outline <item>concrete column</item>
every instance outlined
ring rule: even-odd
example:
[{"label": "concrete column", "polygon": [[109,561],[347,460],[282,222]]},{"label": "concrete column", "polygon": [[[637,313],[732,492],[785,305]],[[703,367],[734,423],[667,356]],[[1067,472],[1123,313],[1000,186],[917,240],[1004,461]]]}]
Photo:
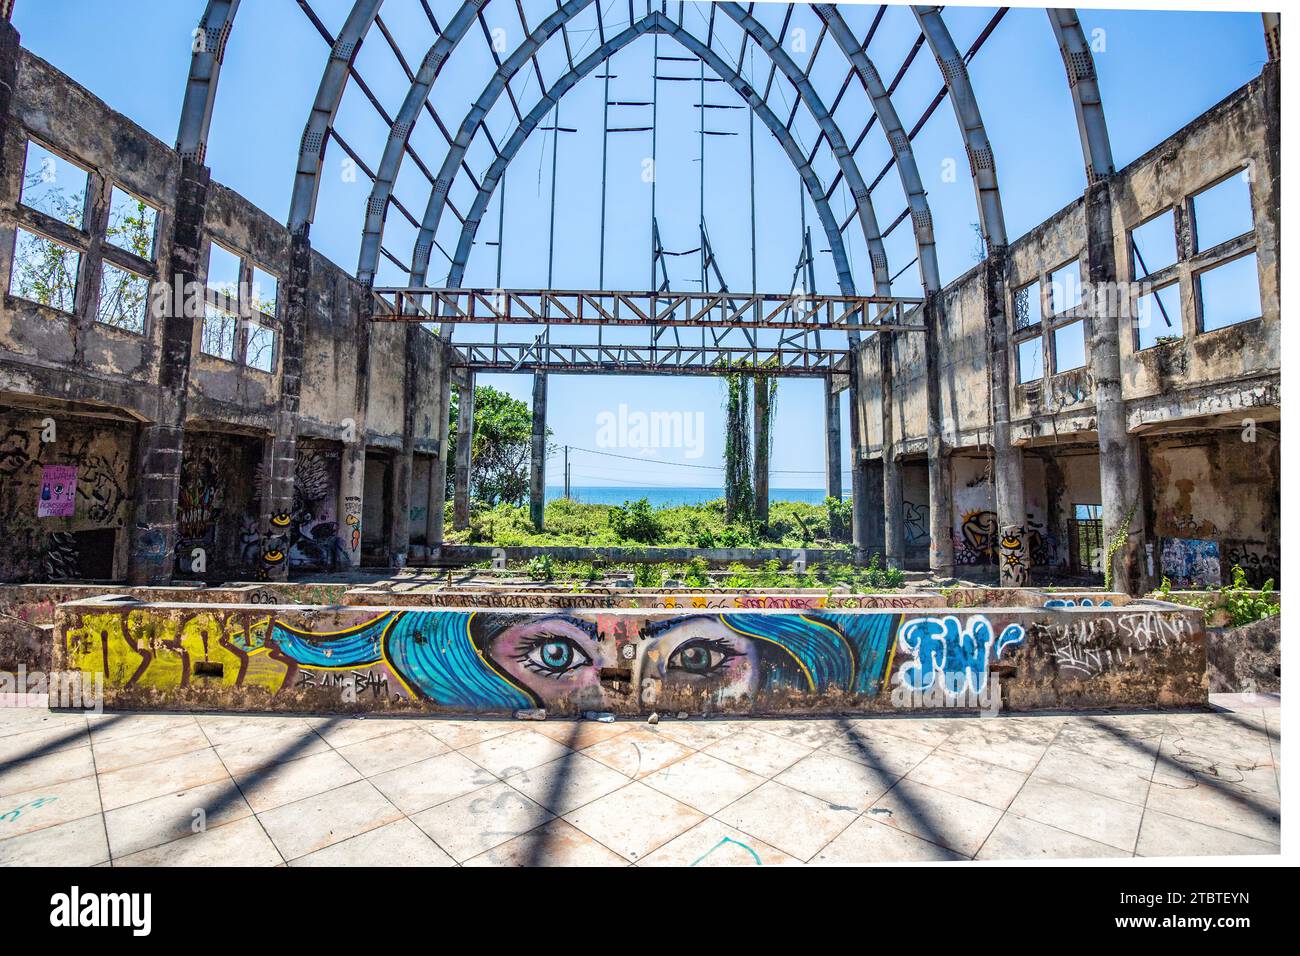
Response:
[{"label": "concrete column", "polygon": [[928,496],[930,508],[930,570],[939,577],[951,577],[954,565],[952,535],[952,498],[950,472],[950,450],[943,434],[941,375],[942,362],[940,352],[939,331],[945,315],[937,293],[929,293],[923,306],[925,345],[927,414]]},{"label": "concrete column", "polygon": [[437,440],[437,455],[430,461],[430,473],[426,532],[430,558],[434,557],[435,548],[440,548],[445,532],[445,506],[450,426],[451,366],[452,350],[450,344],[440,337],[437,341],[434,356],[438,389],[436,399],[435,436]]},{"label": "concrete column", "polygon": [[862,462],[860,473],[860,491],[865,501],[863,536],[869,561],[871,555],[881,555],[884,549],[885,533],[884,519],[886,513],[884,500],[883,473],[882,462],[876,459],[867,459]]},{"label": "concrete column", "polygon": [[882,421],[881,466],[883,546],[887,566],[902,569],[905,562],[905,546],[903,504],[901,480],[894,451],[894,407],[893,362],[894,341],[892,332],[882,331],[877,333],[880,355],[880,386]]},{"label": "concrete column", "polygon": [[361,547],[365,469],[365,443],[359,434],[356,441],[344,445],[341,460],[341,470],[339,486],[339,498],[336,512],[340,517],[338,534],[344,545],[351,567],[359,567],[361,563]]},{"label": "concrete column", "polygon": [[276,432],[265,451],[267,487],[263,489],[261,523],[265,572],[269,580],[286,580],[288,576],[294,486],[296,471],[296,436],[300,404],[302,367],[306,328],[309,321],[307,298],[311,275],[311,246],[307,235],[295,235],[291,241],[289,274],[279,288],[283,304],[280,318],[279,351],[280,390]]},{"label": "concrete column", "polygon": [[459,390],[456,451],[454,478],[455,486],[453,524],[454,529],[463,530],[469,527],[472,462],[472,439],[473,433],[475,376],[473,370],[466,370],[466,384]]},{"label": "concrete column", "polygon": [[1006,311],[1006,265],[1004,248],[991,248],[983,264],[985,289],[986,327],[990,368],[993,429],[995,499],[998,527],[999,583],[1006,587],[1020,587],[1029,583],[1030,557],[1026,534],[1023,451],[1011,442],[1010,387],[1011,365],[1008,322]]},{"label": "concrete column", "polygon": [[850,346],[850,382],[849,391],[850,423],[851,535],[853,559],[856,564],[861,561],[868,547],[867,530],[866,500],[863,485],[863,415],[860,406],[860,381],[861,377],[859,345]]},{"label": "concrete column", "polygon": [[539,532],[544,526],[546,441],[547,371],[534,371],[532,401],[531,458],[530,467],[530,514],[533,525]]},{"label": "concrete column", "polygon": [[404,567],[408,561],[410,546],[410,516],[413,482],[415,435],[417,407],[417,392],[419,377],[419,335],[422,327],[417,323],[407,323],[406,332],[403,439],[401,451],[394,457],[390,519],[389,562],[394,567]]},{"label": "concrete column", "polygon": [[211,171],[188,158],[182,161],[169,251],[172,275],[160,279],[172,284],[161,321],[162,333],[159,367],[157,420],[142,427],[138,449],[138,478],[134,487],[128,581],[136,585],[169,583],[174,572],[177,537],[177,511],[186,405],[195,327],[202,317],[201,308],[185,315],[183,290],[199,283],[204,223]]},{"label": "concrete column", "polygon": [[0,180],[4,179],[8,172],[5,158],[8,154],[6,147],[8,135],[13,90],[16,83],[20,44],[19,33],[8,19],[0,19]]},{"label": "concrete column", "polygon": [[825,460],[826,468],[827,496],[839,500],[842,496],[841,424],[839,395],[833,391],[831,376],[824,379],[826,442]]},{"label": "concrete column", "polygon": [[753,381],[754,394],[753,411],[753,463],[754,517],[759,524],[766,524],[769,516],[770,446],[769,418],[770,412],[770,384],[765,376],[755,375]]},{"label": "concrete column", "polygon": [[[1143,587],[1144,511],[1140,501],[1140,465],[1137,439],[1128,433],[1123,395],[1120,344],[1120,314],[1130,307],[1127,297],[1118,295],[1115,242],[1108,179],[1091,184],[1085,192],[1085,214],[1088,231],[1087,280],[1092,301],[1089,369],[1092,376],[1099,437],[1104,563],[1109,559],[1114,589],[1135,594]],[[1121,542],[1125,543],[1110,557],[1106,552]]]}]

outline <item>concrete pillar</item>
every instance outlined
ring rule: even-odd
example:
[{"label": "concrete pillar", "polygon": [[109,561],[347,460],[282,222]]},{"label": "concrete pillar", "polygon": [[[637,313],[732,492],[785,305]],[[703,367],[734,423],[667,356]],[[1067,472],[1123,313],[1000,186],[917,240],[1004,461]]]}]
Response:
[{"label": "concrete pillar", "polygon": [[172,284],[161,320],[162,336],[159,367],[157,420],[143,426],[138,447],[138,477],[134,489],[128,581],[137,585],[169,583],[174,572],[177,537],[177,509],[185,417],[195,325],[202,319],[202,308],[187,316],[184,305],[188,298],[176,293],[199,283],[204,223],[211,171],[193,160],[182,161],[170,245],[171,276],[160,279]]},{"label": "concrete pillar", "polygon": [[867,459],[862,462],[859,487],[865,501],[863,537],[868,557],[882,554],[884,549],[885,531],[884,526],[885,510],[882,461],[876,459]]},{"label": "concrete pillar", "polygon": [[20,44],[20,35],[9,20],[0,18],[0,181],[4,180],[8,173],[6,166],[7,144],[13,90],[16,83]]},{"label": "concrete pillar", "polygon": [[853,562],[858,563],[862,561],[869,547],[868,534],[867,503],[864,486],[863,449],[864,444],[863,427],[864,415],[860,406],[861,396],[860,381],[861,377],[859,345],[851,346],[849,367],[850,371],[850,457],[852,541]]},{"label": "concrete pillar", "polygon": [[[1103,536],[1103,565],[1109,560],[1113,588],[1136,595],[1143,588],[1144,510],[1139,499],[1141,486],[1138,440],[1128,432],[1123,394],[1120,346],[1120,314],[1130,307],[1129,297],[1118,295],[1115,242],[1108,179],[1091,184],[1085,192],[1085,214],[1088,230],[1087,283],[1092,302],[1089,368],[1093,381],[1099,440]],[[1108,553],[1112,547],[1118,548],[1112,556]]]},{"label": "concrete pillar", "polygon": [[413,482],[415,437],[419,372],[419,338],[421,326],[414,322],[406,324],[403,440],[400,452],[395,456],[393,466],[392,497],[390,503],[389,563],[394,567],[404,567],[408,559],[410,547],[410,516]]},{"label": "concrete pillar", "polygon": [[345,444],[342,452],[337,513],[340,517],[338,534],[344,545],[351,568],[359,567],[361,563],[361,548],[365,467],[365,442],[359,434],[356,441]]},{"label": "concrete pillar", "polygon": [[466,383],[459,391],[458,405],[456,455],[454,477],[454,503],[453,528],[459,531],[469,527],[472,462],[472,439],[473,433],[475,376],[473,370],[466,370]]},{"label": "concrete pillar", "polygon": [[770,446],[770,409],[771,385],[766,376],[756,375],[753,380],[754,393],[753,412],[753,464],[754,516],[759,525],[765,525],[769,516]]},{"label": "concrete pillar", "polygon": [[437,455],[431,459],[427,514],[427,543],[430,558],[434,557],[436,548],[440,548],[445,532],[445,509],[450,425],[451,367],[452,349],[449,343],[439,337],[434,354],[437,386],[435,417],[434,423],[437,443]]},{"label": "concrete pillar", "polygon": [[877,333],[880,355],[880,396],[882,419],[881,462],[882,530],[886,566],[903,569],[905,561],[905,529],[901,480],[894,450],[893,332],[882,331]]},{"label": "concrete pillar", "polygon": [[826,467],[827,497],[839,500],[842,496],[841,424],[839,393],[833,392],[831,376],[827,376],[824,382],[825,405],[826,447],[825,455]]},{"label": "concrete pillar", "polygon": [[945,315],[937,293],[929,293],[923,306],[925,345],[927,414],[928,496],[930,508],[930,569],[937,577],[951,577],[954,568],[952,533],[952,494],[948,443],[944,438],[943,427],[939,331]]},{"label": "concrete pillar", "polygon": [[537,370],[533,376],[530,481],[530,514],[533,525],[540,532],[544,527],[546,444],[547,371]]},{"label": "concrete pillar", "polygon": [[990,370],[993,429],[995,500],[998,528],[999,583],[1005,587],[1020,587],[1029,583],[1030,557],[1026,532],[1023,450],[1011,442],[1010,389],[1011,364],[1008,322],[1006,311],[1006,275],[1005,248],[991,248],[983,264],[985,291],[986,324]]},{"label": "concrete pillar", "polygon": [[302,366],[306,327],[310,319],[307,308],[308,287],[311,279],[311,247],[307,235],[295,235],[291,241],[289,274],[279,288],[283,305],[281,313],[279,351],[280,390],[276,430],[265,451],[267,487],[263,488],[260,524],[263,537],[264,570],[269,580],[287,580],[289,570],[290,530],[292,526],[293,495],[296,470],[296,435],[300,403]]}]

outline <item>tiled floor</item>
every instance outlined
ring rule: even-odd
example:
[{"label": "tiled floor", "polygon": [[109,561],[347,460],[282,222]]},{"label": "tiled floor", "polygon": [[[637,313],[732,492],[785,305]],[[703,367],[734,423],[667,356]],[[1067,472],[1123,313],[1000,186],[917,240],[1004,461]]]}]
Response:
[{"label": "tiled floor", "polygon": [[588,722],[135,714],[82,715],[0,706],[0,865],[458,865],[697,865],[858,864],[904,860],[1018,859],[1278,853],[1280,709],[1276,697],[1223,697],[1211,713],[925,718]]}]

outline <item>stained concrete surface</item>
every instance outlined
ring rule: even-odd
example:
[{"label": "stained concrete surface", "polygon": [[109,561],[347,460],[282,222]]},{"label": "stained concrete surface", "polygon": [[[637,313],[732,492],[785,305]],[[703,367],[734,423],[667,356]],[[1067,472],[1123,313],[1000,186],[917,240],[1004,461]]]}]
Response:
[{"label": "stained concrete surface", "polygon": [[1280,838],[1280,701],[1277,695],[1221,695],[1206,712],[907,718],[578,722],[193,714],[53,713],[42,706],[0,706],[0,865],[796,865],[851,865],[901,861],[1278,854]]}]

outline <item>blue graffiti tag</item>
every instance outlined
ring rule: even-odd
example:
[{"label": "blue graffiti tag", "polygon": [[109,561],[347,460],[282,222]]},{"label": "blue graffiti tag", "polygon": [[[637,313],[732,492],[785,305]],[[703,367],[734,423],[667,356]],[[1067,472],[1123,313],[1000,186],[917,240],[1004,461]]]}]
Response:
[{"label": "blue graffiti tag", "polygon": [[[1045,602],[1044,607],[1049,608],[1072,607],[1093,607],[1095,603],[1089,598],[1083,598],[1077,602],[1073,599],[1050,599]],[[1107,599],[1100,602],[1094,606],[1105,607],[1112,606],[1112,602]]]},{"label": "blue graffiti tag", "polygon": [[970,692],[980,694],[984,689],[990,659],[999,660],[1006,649],[1023,641],[1026,632],[1020,624],[1008,624],[995,639],[991,623],[983,615],[973,615],[963,620],[949,614],[942,618],[920,618],[908,620],[900,630],[898,642],[913,657],[900,670],[900,677],[905,687],[914,691],[929,691],[938,679],[946,691],[954,695]]}]

